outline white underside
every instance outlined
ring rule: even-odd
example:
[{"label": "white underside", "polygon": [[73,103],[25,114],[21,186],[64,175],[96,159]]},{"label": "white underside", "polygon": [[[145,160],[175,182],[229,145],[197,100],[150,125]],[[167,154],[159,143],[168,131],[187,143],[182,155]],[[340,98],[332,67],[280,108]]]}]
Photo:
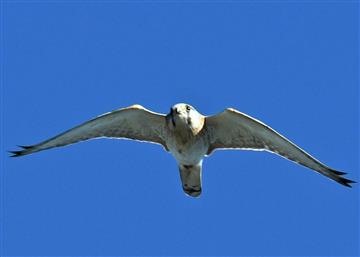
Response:
[{"label": "white underside", "polygon": [[178,164],[189,165],[195,165],[201,162],[207,152],[208,148],[206,144],[203,140],[199,140],[194,142],[190,142],[183,145],[177,144],[171,140],[168,140],[171,142],[167,142],[167,145],[171,154],[172,154],[178,163]]}]

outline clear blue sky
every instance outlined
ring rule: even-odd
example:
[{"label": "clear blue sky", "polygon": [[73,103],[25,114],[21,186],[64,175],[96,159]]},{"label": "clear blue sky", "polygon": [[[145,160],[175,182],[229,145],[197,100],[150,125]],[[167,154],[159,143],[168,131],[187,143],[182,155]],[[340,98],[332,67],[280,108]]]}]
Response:
[{"label": "clear blue sky", "polygon": [[8,158],[7,150],[14,150],[16,145],[36,143],[104,112],[137,103],[155,111],[166,113],[170,106],[178,102],[189,102],[205,115],[215,114],[227,107],[236,108],[263,121],[333,168],[347,172],[350,179],[359,180],[359,71],[358,31],[359,14],[358,3],[341,1],[291,2],[206,2],[84,3],[52,2],[54,3],[2,2],[2,132],[1,136],[2,250],[2,255],[256,255],[353,256],[359,254],[359,190],[357,185],[351,190],[311,171],[270,153],[243,151],[219,151],[203,161],[203,193],[201,199],[191,199],[183,194],[175,160],[158,145],[116,140],[95,140],[20,158]]}]

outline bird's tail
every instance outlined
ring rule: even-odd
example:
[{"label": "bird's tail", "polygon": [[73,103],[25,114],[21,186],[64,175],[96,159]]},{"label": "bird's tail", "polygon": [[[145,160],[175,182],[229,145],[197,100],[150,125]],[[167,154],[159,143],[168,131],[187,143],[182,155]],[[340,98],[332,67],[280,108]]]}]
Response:
[{"label": "bird's tail", "polygon": [[182,186],[185,193],[190,196],[193,197],[199,197],[201,193],[202,189],[201,184],[201,179],[202,163],[200,163],[196,165],[184,165],[180,164],[179,166],[180,176],[182,182]]}]

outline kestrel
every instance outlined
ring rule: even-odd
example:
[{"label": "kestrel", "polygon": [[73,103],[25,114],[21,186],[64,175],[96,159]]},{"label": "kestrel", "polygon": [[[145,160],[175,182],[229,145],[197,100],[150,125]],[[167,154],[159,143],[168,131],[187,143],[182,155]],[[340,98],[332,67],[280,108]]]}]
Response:
[{"label": "kestrel", "polygon": [[139,105],[134,105],[116,110],[99,116],[49,139],[37,144],[29,146],[23,146],[21,151],[11,151],[13,157],[21,156],[56,147],[63,146],[90,139],[103,137],[114,138],[123,138],[159,144],[172,154],[178,165],[183,189],[186,194],[193,197],[199,197],[202,191],[201,180],[202,162],[204,157],[210,155],[214,150],[220,149],[264,150],[274,153],[311,169],[349,188],[355,182],[344,177],[346,173],[334,170],[320,162],[273,129],[258,120],[231,108],[226,109],[217,115],[205,116],[199,113],[195,108],[188,104],[181,103],[173,106],[167,115],[150,111]]}]

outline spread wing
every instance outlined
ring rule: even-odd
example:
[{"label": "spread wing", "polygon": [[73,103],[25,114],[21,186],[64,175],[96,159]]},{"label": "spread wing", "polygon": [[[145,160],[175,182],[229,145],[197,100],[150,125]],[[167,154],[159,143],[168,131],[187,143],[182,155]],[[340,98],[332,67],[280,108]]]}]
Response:
[{"label": "spread wing", "polygon": [[264,150],[272,152],[316,171],[345,186],[351,187],[352,181],[341,176],[347,174],[332,169],[323,164],[290,141],[268,126],[261,122],[251,117],[236,110],[230,108],[217,115],[206,117],[206,125],[209,132],[210,144],[208,155],[215,149],[221,149],[232,148],[254,150]]},{"label": "spread wing", "polygon": [[134,105],[129,107],[116,110],[99,116],[54,137],[37,144],[29,146],[21,146],[23,149],[19,151],[12,151],[13,157],[21,156],[52,148],[63,146],[94,138],[104,137],[117,138],[126,138],[135,140],[144,141],[160,144],[166,148],[164,137],[165,116],[164,115],[152,112],[139,105]]}]

